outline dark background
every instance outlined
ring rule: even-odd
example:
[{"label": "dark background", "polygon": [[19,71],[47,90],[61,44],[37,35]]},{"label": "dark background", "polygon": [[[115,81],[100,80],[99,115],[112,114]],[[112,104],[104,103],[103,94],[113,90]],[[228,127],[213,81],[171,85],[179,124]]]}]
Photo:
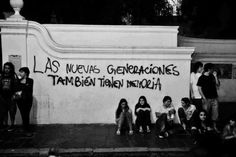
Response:
[{"label": "dark background", "polygon": [[[176,16],[172,16],[172,7],[167,0],[24,0],[24,6],[21,11],[21,14],[28,20],[36,21],[42,24],[56,23],[63,24],[85,24],[120,25],[125,24],[121,19],[128,14],[132,15],[131,25],[176,25],[180,26],[179,34],[186,36],[203,38],[226,39],[236,39],[235,22],[236,16],[235,8],[236,4],[236,0],[182,0]],[[0,0],[0,8],[1,18],[4,18],[3,12],[11,12],[13,11],[9,4],[9,0]]]}]

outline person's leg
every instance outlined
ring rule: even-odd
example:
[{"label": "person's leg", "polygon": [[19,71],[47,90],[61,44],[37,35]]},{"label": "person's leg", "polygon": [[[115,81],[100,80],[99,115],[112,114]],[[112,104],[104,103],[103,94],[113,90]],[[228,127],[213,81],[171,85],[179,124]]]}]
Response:
[{"label": "person's leg", "polygon": [[183,108],[179,108],[178,110],[178,114],[180,122],[184,130],[186,130],[186,126],[187,120],[186,115]]},{"label": "person's leg", "polygon": [[28,120],[27,115],[27,107],[28,103],[27,105],[26,103],[22,101],[18,101],[17,103],[18,107],[19,110],[21,115],[22,121],[22,126],[24,130],[26,130],[27,124],[27,118]]},{"label": "person's leg", "polygon": [[15,117],[17,109],[16,104],[16,102],[12,101],[10,101],[10,108],[9,112],[10,114],[11,126],[14,126],[15,122]]},{"label": "person's leg", "polygon": [[144,126],[142,127],[146,127],[146,131],[148,132],[152,131],[150,129],[151,122],[150,115],[150,111],[145,111],[144,114]]},{"label": "person's leg", "polygon": [[0,128],[4,128],[4,120],[6,116],[7,112],[7,104],[2,96],[0,94]]},{"label": "person's leg", "polygon": [[157,123],[156,125],[157,129],[158,132],[157,132],[159,135],[160,138],[163,138],[164,134],[164,133],[166,130],[167,116],[167,114],[166,113],[162,113],[164,114],[160,114],[162,115],[158,118]]},{"label": "person's leg", "polygon": [[207,100],[203,100],[203,105],[202,106],[203,110],[205,110],[209,116],[210,112],[211,106],[210,102],[211,104],[211,99],[205,99]]},{"label": "person's leg", "polygon": [[212,99],[211,102],[211,109],[212,109],[211,113],[211,117],[213,124],[213,128],[214,128],[216,132],[220,132],[219,131],[217,127],[218,115],[219,115],[218,112],[218,100],[216,99]]},{"label": "person's leg", "polygon": [[30,121],[30,112],[32,107],[32,103],[27,103],[26,105],[25,118],[24,116],[25,122],[25,128],[28,132],[29,131]]},{"label": "person's leg", "polygon": [[144,111],[140,111],[137,113],[136,124],[136,125],[139,130],[139,132],[143,132],[144,118]]},{"label": "person's leg", "polygon": [[133,125],[132,127],[133,123],[132,125],[133,120],[132,117],[132,113],[128,112],[126,112],[126,118],[129,128],[129,134],[132,135],[133,133]]},{"label": "person's leg", "polygon": [[118,128],[116,133],[118,134],[116,135],[120,135],[121,128],[124,122],[125,116],[124,112],[121,112],[121,113],[117,121]]}]

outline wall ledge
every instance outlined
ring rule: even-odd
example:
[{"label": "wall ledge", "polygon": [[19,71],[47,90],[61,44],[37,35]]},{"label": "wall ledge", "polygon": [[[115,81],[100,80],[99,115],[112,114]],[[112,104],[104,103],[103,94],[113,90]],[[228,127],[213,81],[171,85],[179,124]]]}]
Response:
[{"label": "wall ledge", "polygon": [[[167,47],[156,46],[146,46],[142,45],[130,46],[121,45],[115,46],[113,45],[101,44],[101,46],[95,45],[71,45],[58,43],[55,39],[50,32],[71,31],[72,33],[77,31],[94,32],[102,32],[100,31],[109,32],[116,31],[125,33],[130,32],[134,32],[139,34],[146,33],[152,33],[156,32],[161,33],[169,32],[177,34],[177,26],[166,26],[168,27],[160,26],[145,26],[117,26],[97,25],[99,26],[91,25],[42,25],[36,22],[24,20],[20,21],[10,21],[0,20],[0,25],[2,29],[1,34],[19,34],[24,35],[28,38],[33,36],[37,41],[42,49],[49,55],[57,58],[74,59],[92,59],[96,58],[105,59],[135,59],[140,60],[145,59],[149,60],[158,59],[190,60],[191,58],[190,54],[194,51],[194,47],[175,47],[171,46]],[[135,35],[133,38],[135,39]]]}]

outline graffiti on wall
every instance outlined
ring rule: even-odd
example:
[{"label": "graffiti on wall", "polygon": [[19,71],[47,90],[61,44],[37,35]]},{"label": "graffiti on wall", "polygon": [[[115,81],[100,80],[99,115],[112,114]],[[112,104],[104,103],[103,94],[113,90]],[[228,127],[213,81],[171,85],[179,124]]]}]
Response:
[{"label": "graffiti on wall", "polygon": [[[123,65],[119,65],[109,64],[102,68],[97,65],[91,65],[75,64],[71,63],[61,64],[60,61],[47,57],[45,64],[42,69],[38,69],[37,64],[37,58],[38,57],[34,56],[34,63],[33,72],[41,74],[46,76],[51,79],[53,86],[59,86],[59,85],[63,86],[86,87],[94,86],[119,89],[124,88],[137,88],[142,89],[161,90],[162,86],[160,76],[173,76],[175,77],[180,75],[180,73],[177,66],[173,64],[167,64],[169,65],[164,64],[160,65],[150,64],[148,66],[140,65],[136,65],[127,63]],[[133,75],[135,77],[129,77]],[[62,68],[64,71],[62,72]]]}]

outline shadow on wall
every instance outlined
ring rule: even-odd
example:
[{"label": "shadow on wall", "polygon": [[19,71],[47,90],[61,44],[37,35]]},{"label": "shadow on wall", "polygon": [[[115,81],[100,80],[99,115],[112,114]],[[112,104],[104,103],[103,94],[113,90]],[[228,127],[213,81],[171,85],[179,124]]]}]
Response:
[{"label": "shadow on wall", "polygon": [[38,118],[37,120],[38,114],[37,116],[38,111],[37,113],[38,109],[38,102],[35,96],[33,96],[33,104],[31,110],[30,116],[30,120],[31,124],[38,124]]}]

